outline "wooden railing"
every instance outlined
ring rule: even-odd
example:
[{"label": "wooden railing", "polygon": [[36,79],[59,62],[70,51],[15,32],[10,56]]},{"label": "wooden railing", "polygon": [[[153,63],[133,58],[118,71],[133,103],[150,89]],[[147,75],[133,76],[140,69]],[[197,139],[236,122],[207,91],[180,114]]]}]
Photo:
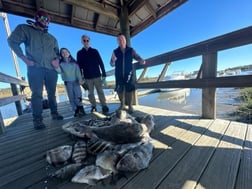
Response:
[{"label": "wooden railing", "polygon": [[[0,82],[5,83],[9,83],[12,92],[12,96],[9,96],[0,98],[0,107],[13,103],[15,103],[17,114],[20,115],[22,114],[22,110],[21,101],[22,100],[27,97],[26,96],[26,95],[20,93],[21,89],[28,86],[28,84],[26,81],[19,79],[13,77],[2,73],[0,71]],[[3,133],[4,131],[4,123],[2,115],[0,110],[0,133]]]},{"label": "wooden railing", "polygon": [[[134,65],[135,71],[138,70],[143,69],[142,73],[138,79],[137,77],[137,85],[136,85],[138,89],[145,89],[149,88],[153,89],[158,88],[202,88],[202,118],[209,118],[213,119],[216,118],[216,95],[215,97],[216,88],[231,87],[252,87],[252,75],[239,76],[221,77],[217,77],[217,56],[220,51],[230,49],[236,47],[244,46],[252,43],[252,26],[246,28],[223,35],[204,41],[194,44],[175,50],[162,54],[147,59],[145,65],[140,65],[139,62]],[[199,69],[196,79],[179,80],[167,81],[163,81],[159,78],[163,78],[169,66],[179,60],[184,60],[188,58],[196,57],[197,56],[202,56],[202,63]],[[164,66],[163,70],[160,71],[160,75],[156,77],[156,81],[148,82],[144,81],[144,76],[148,69],[154,66],[161,65],[163,64]],[[137,102],[137,95],[134,100]],[[108,88],[112,88],[109,85]]]},{"label": "wooden railing", "polygon": [[[175,50],[146,59],[146,65],[141,65],[135,62],[134,67],[135,71],[143,69],[143,71],[137,79],[137,84],[136,82],[137,89],[144,89],[175,88],[202,88],[202,117],[214,119],[216,118],[216,88],[231,87],[252,87],[252,75],[221,77],[217,77],[217,56],[220,51],[247,45],[252,43],[252,26],[246,28],[223,35],[204,41],[194,44]],[[202,56],[202,63],[199,69],[197,77],[194,79],[181,80],[165,81],[162,80],[169,66],[179,60],[184,60],[188,58],[196,57],[197,56]],[[17,85],[23,86],[28,86],[27,82],[9,76],[2,73],[0,73],[0,82],[10,83],[13,95],[5,98],[0,98],[0,107],[7,104],[15,102],[18,115],[22,115],[22,110],[20,102],[26,96],[18,93]],[[149,82],[144,79],[145,74],[149,68],[159,65],[164,65],[163,69],[157,77],[156,81]],[[1,123],[0,133],[4,128],[3,120],[0,111],[0,118]],[[112,69],[111,71],[107,72],[107,76],[111,76],[115,73]],[[111,84],[105,87],[108,89],[115,88]],[[137,105],[137,95],[136,94],[135,99]]]}]

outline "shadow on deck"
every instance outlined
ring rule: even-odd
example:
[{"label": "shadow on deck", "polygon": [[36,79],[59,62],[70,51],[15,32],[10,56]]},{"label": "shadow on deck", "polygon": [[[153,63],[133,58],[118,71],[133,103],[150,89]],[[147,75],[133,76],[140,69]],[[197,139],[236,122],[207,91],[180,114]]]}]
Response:
[{"label": "shadow on deck", "polygon": [[[45,158],[45,152],[57,146],[74,143],[71,139],[61,128],[63,124],[74,119],[69,110],[67,102],[59,104],[59,112],[63,114],[66,119],[59,121],[50,120],[49,111],[44,111],[45,123],[48,127],[44,130],[38,131],[33,129],[31,114],[26,114],[19,117],[9,126],[6,128],[6,132],[0,136],[0,189],[17,189],[29,188],[34,189],[41,188],[54,189],[58,188],[63,189],[106,188],[110,189],[114,188],[145,189],[161,188],[168,189],[182,188],[186,189],[197,188],[201,188],[230,189],[235,188],[248,189],[252,188],[252,125],[236,122],[218,119],[214,120],[202,119],[198,116],[149,107],[143,106],[136,106],[134,116],[140,116],[147,113],[154,115],[156,125],[154,130],[151,134],[154,140],[155,147],[150,165],[147,169],[134,173],[128,174],[126,178],[122,178],[114,185],[109,184],[107,180],[100,182],[95,186],[91,186],[84,184],[76,184],[66,181],[54,179],[49,177],[50,170]],[[110,112],[112,112],[120,105],[116,104],[109,104]],[[84,118],[91,118],[94,114],[89,114]]]}]

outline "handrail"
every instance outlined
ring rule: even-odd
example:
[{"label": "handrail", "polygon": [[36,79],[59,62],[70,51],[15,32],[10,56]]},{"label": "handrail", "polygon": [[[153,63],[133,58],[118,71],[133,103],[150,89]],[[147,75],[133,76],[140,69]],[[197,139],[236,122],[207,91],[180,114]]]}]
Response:
[{"label": "handrail", "polygon": [[[142,89],[151,88],[155,89],[162,88],[202,88],[202,116],[206,118],[212,118],[212,119],[216,117],[216,107],[215,92],[216,88],[227,87],[252,87],[252,75],[237,76],[223,77],[217,77],[217,55],[220,51],[247,45],[252,43],[252,26],[250,26],[245,28],[216,37],[181,48],[146,59],[146,64],[142,65],[138,62],[134,63],[134,67],[135,71],[138,70],[143,69],[142,73],[136,81],[136,85],[137,89]],[[159,65],[164,65],[164,69],[160,72],[163,76],[167,69],[167,64],[170,65],[176,61],[194,57],[202,55],[202,63],[198,71],[198,76],[194,79],[181,80],[165,81],[161,81],[159,75],[150,81],[144,80],[144,76],[148,68]],[[135,97],[135,102],[137,102],[137,97]],[[108,86],[107,88],[112,88],[112,86]]]},{"label": "handrail", "polygon": [[[7,83],[9,83],[11,88],[12,94],[12,96],[11,96],[0,98],[0,107],[8,104],[15,103],[18,115],[22,115],[21,99],[22,100],[27,97],[26,96],[25,94],[20,94],[24,88],[29,86],[27,82],[23,80],[7,75],[1,72],[0,73],[0,82]],[[2,115],[0,110],[0,134],[4,132],[4,123]],[[20,86],[20,90],[19,91],[17,86]]]},{"label": "handrail", "polygon": [[197,43],[181,48],[165,53],[146,59],[146,64],[142,65],[138,62],[134,64],[136,70],[139,69],[145,68],[167,63],[168,62],[173,62],[175,61],[202,55],[212,53],[223,50],[230,49],[236,47],[252,44],[252,26],[251,26],[232,32],[210,39]]},{"label": "handrail", "polygon": [[[147,88],[202,88],[202,116],[206,118],[215,118],[216,111],[215,90],[216,88],[225,87],[252,87],[252,75],[224,77],[217,77],[217,53],[220,51],[242,46],[252,44],[252,26],[235,31],[207,40],[184,47],[146,59],[146,64],[141,66],[139,62],[134,64],[135,71],[142,69],[144,70],[137,81],[136,86],[138,89]],[[165,81],[161,81],[160,77],[156,77],[156,81],[148,81],[144,80],[144,75],[149,67],[160,65],[164,64],[164,68],[161,74],[163,76],[170,65],[176,61],[194,57],[197,56],[202,56],[202,63],[199,69],[197,79]],[[24,87],[28,86],[27,82],[7,75],[0,72],[0,82],[10,83],[14,98],[10,97],[6,98],[0,98],[0,107],[4,104],[14,102],[16,103],[18,114],[22,114],[20,102],[24,95],[18,95],[17,85]],[[110,76],[114,74],[114,70],[112,70],[107,72],[107,76]],[[114,87],[113,85],[109,85],[103,88],[110,89]],[[0,111],[0,121],[2,120]]]}]

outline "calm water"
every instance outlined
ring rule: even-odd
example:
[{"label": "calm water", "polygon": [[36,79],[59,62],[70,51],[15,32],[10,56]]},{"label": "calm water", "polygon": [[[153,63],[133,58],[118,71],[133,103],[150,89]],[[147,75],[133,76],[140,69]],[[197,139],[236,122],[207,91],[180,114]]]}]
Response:
[{"label": "calm water", "polygon": [[[182,112],[196,114],[201,115],[202,110],[201,112],[202,90],[200,89],[191,89],[189,95],[185,98],[181,98],[170,100],[166,98],[163,97],[166,96],[161,93],[155,93],[147,96],[141,97],[139,99],[139,104],[156,107],[169,110]],[[220,88],[216,90],[216,104],[217,102],[216,109],[216,114],[217,118],[233,119],[232,118],[234,117],[230,117],[229,113],[231,113],[235,111],[235,110],[241,102],[236,98],[239,94],[240,89],[228,88]]]},{"label": "calm water", "polygon": [[[201,115],[201,89],[190,89],[188,96],[184,95],[180,95],[180,98],[174,97],[169,96],[169,93],[161,92],[163,93],[155,93],[144,96],[139,97],[139,104],[149,106],[161,108],[176,111]],[[237,107],[240,103],[236,98],[239,93],[239,89],[229,88],[220,88],[216,90],[217,102],[217,118],[234,119],[234,117],[230,117],[228,113],[232,113]],[[14,103],[0,108],[2,115],[4,119],[12,117],[17,115]],[[59,95],[59,102],[67,100],[65,95]],[[24,102],[21,103],[24,110],[26,106]],[[105,90],[105,94],[110,94],[111,92]],[[86,98],[86,93],[82,95]]]}]

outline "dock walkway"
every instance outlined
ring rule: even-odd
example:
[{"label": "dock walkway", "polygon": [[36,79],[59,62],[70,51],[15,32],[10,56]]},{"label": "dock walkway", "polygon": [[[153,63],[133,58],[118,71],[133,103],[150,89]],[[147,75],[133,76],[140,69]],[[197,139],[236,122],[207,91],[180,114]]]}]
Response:
[{"label": "dock walkway", "polygon": [[[154,140],[154,147],[153,156],[147,169],[134,173],[127,174],[127,178],[122,178],[113,185],[106,182],[100,182],[95,186],[91,186],[84,184],[78,184],[51,178],[48,176],[49,170],[45,157],[45,152],[53,148],[61,145],[72,144],[72,139],[60,128],[63,124],[76,118],[71,117],[69,109],[69,104],[62,102],[59,106],[59,112],[63,114],[66,119],[59,121],[54,121],[50,119],[48,110],[44,111],[45,123],[48,127],[44,130],[38,131],[33,129],[31,113],[25,114],[17,118],[10,126],[6,127],[5,133],[0,136],[0,189],[83,189],[87,188],[104,189],[168,189],[190,189],[194,188],[198,189],[202,188],[227,189],[252,189],[252,125],[243,123],[218,119],[214,120],[206,119],[201,119],[199,116],[149,107],[145,106],[135,106],[135,111],[133,116],[141,116],[145,114],[150,114],[154,115],[156,125],[154,131],[150,134]],[[112,113],[119,105],[115,103],[108,105]],[[94,114],[90,114],[85,118],[91,118]]]}]

